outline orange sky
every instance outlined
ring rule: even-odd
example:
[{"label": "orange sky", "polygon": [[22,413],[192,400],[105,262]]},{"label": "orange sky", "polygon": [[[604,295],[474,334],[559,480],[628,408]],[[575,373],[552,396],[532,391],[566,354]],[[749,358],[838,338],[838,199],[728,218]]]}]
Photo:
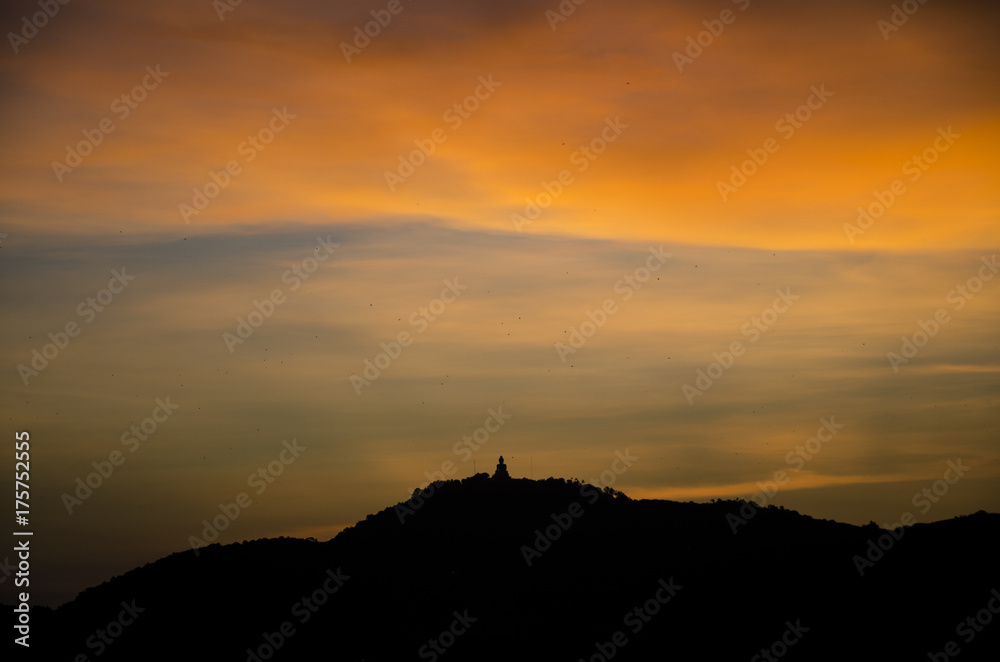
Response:
[{"label": "orange sky", "polygon": [[[898,521],[917,491],[941,477],[948,461],[963,457],[975,467],[919,522],[1000,507],[996,426],[1000,281],[984,278],[999,242],[997,9],[988,2],[928,2],[886,39],[878,23],[892,14],[891,3],[717,2],[586,2],[553,29],[545,14],[559,3],[411,1],[348,63],[341,46],[386,3],[246,2],[219,17],[210,2],[66,4],[31,38],[0,56],[2,135],[0,181],[0,270],[4,304],[2,414],[10,430],[28,429],[37,441],[34,492],[44,599],[55,604],[110,576],[177,550],[294,437],[308,449],[223,536],[223,542],[274,535],[328,535],[404,497],[448,461],[457,462],[456,478],[492,468],[502,452],[514,476],[598,478],[626,448],[641,458],[614,485],[635,496],[701,500],[751,496],[830,415],[846,427],[779,491],[774,503],[853,523]],[[63,496],[167,395],[181,407],[72,515]],[[452,446],[501,405],[513,416],[468,463],[458,460]],[[350,379],[403,331],[414,337],[399,359],[357,394]],[[950,320],[897,372],[886,356],[943,308]],[[254,334],[230,351],[223,337],[276,289],[285,298]],[[82,334],[27,383],[20,368],[70,321]],[[691,404],[683,389],[736,341],[746,352]],[[122,266],[136,278],[89,323],[77,311]],[[565,363],[556,349],[610,298],[617,310]],[[410,320],[455,278],[469,287],[422,331]],[[726,9],[731,21],[678,71],[676,56]],[[778,289],[801,297],[752,339],[746,325],[771,307]],[[18,0],[0,11],[6,31],[17,31],[38,6]],[[640,288],[620,285],[647,263],[651,248],[671,254]],[[317,236],[338,244],[307,278],[285,276],[317,253]],[[858,226],[858,207],[885,210],[867,227]],[[67,149],[89,152],[67,173]]]},{"label": "orange sky", "polygon": [[[875,23],[890,12],[871,3],[815,8],[799,3],[732,5],[736,19],[679,73],[673,58],[719,11],[688,3],[616,5],[590,2],[552,30],[535,4],[506,9],[503,21],[441,4],[409,4],[350,64],[338,48],[370,10],[360,6],[331,13],[300,2],[288,7],[241,6],[220,22],[211,9],[179,5],[133,9],[126,3],[110,3],[110,9],[69,8],[2,66],[15,100],[5,111],[4,199],[10,226],[65,232],[197,232],[231,225],[290,219],[312,222],[432,215],[457,225],[511,230],[510,215],[567,167],[577,179],[529,231],[535,232],[793,248],[841,248],[848,243],[842,227],[902,174],[907,161],[932,146],[938,129],[951,127],[961,138],[908,189],[856,247],[877,250],[943,249],[995,244],[997,103],[995,39],[973,2],[926,6],[886,42]],[[245,165],[243,174],[188,228],[179,228],[177,207],[232,158]],[[58,188],[51,164],[107,116],[117,127]],[[383,175],[438,127],[448,136],[428,162],[392,194]],[[296,120],[251,164],[237,152],[241,142],[264,127],[272,107],[288,108]],[[609,116],[630,127],[584,174],[571,165],[572,153],[596,137]],[[772,137],[780,149],[725,203],[716,185]],[[111,103],[141,80],[150,64],[170,74],[123,120],[110,110]],[[456,130],[443,120],[444,112],[474,92],[481,74],[501,83]],[[833,93],[793,135],[775,130],[776,123],[806,103],[814,85]]]}]

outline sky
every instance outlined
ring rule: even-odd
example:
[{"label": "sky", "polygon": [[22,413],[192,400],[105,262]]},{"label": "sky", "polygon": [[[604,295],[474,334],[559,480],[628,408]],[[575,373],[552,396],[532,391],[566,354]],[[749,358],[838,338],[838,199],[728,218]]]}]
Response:
[{"label": "sky", "polygon": [[998,275],[1000,110],[998,10],[989,2],[783,2],[410,2],[69,2],[43,15],[38,3],[15,0],[1,9],[0,104],[0,361],[0,417],[12,447],[18,432],[30,433],[30,527],[34,535],[33,601],[54,606],[111,577],[206,539],[206,524],[222,516],[218,543],[284,535],[326,539],[437,478],[492,472],[501,453],[513,477],[575,477],[641,497],[694,501],[740,497],[854,524],[935,521],[1000,506]]}]

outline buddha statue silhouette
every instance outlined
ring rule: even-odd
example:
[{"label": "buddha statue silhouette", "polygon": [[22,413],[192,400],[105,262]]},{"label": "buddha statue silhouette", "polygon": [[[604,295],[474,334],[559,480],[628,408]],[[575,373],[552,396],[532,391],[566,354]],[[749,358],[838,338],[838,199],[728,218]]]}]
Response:
[{"label": "buddha statue silhouette", "polygon": [[493,476],[494,479],[510,479],[510,476],[507,470],[507,466],[504,462],[504,457],[500,455],[496,470]]}]

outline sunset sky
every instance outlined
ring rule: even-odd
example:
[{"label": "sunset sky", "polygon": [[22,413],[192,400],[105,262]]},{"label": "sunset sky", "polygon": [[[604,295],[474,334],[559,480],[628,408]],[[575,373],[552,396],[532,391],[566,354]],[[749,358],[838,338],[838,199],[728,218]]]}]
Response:
[{"label": "sunset sky", "polygon": [[[12,449],[15,431],[31,432],[31,523],[34,534],[33,599],[52,606],[131,568],[183,549],[241,491],[254,500],[220,536],[220,543],[284,535],[325,538],[402,499],[447,465],[454,479],[493,469],[501,453],[514,477],[601,479],[622,452],[638,457],[613,485],[635,498],[748,498],[781,470],[790,478],[767,501],[840,522],[890,524],[909,511],[922,523],[1000,507],[1000,335],[1000,222],[1000,12],[992,2],[906,2],[912,16],[881,2],[584,2],[530,1],[259,2],[68,2],[48,18],[34,1],[14,0],[0,10],[5,43],[0,50],[0,285],[2,292],[0,411]],[[66,497],[115,452],[121,461],[90,496],[69,508]],[[949,461],[969,467],[944,494],[914,499],[949,472]],[[484,425],[495,430],[471,453],[455,445]],[[270,463],[282,471],[270,483],[247,480]],[[144,441],[130,430],[154,415],[161,419]],[[794,454],[822,429],[817,453]],[[14,491],[6,464],[3,490]]]}]

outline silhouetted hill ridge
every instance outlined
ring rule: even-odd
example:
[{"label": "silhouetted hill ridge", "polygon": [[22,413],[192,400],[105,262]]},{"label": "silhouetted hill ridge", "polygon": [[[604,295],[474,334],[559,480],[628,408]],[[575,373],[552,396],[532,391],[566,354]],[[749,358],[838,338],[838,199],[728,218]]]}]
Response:
[{"label": "silhouetted hill ridge", "polygon": [[[631,499],[622,493],[574,480],[492,479],[482,473],[470,478],[432,483],[409,499],[365,518],[327,542],[286,538],[255,540],[177,552],[91,588],[52,612],[38,611],[35,643],[50,639],[44,654],[70,659],[82,653],[94,658],[93,635],[132,601],[144,610],[95,659],[249,660],[248,650],[267,652],[265,633],[277,641],[283,622],[295,630],[277,649],[274,660],[359,659],[591,659],[619,631],[629,642],[616,648],[614,660],[637,660],[688,655],[701,659],[747,659],[774,642],[796,621],[810,629],[788,650],[788,659],[922,659],[954,639],[961,619],[985,607],[1000,579],[997,565],[1000,515],[983,513],[890,531],[817,519],[777,507],[760,508],[741,500],[702,503]],[[963,660],[994,658],[1000,625],[961,643]],[[454,624],[464,630],[442,654],[425,646]],[[879,540],[889,548],[860,573],[858,564]],[[652,600],[658,611],[646,622],[625,616]],[[655,601],[668,586],[680,586],[664,605]],[[315,595],[324,598],[314,611],[301,601]],[[51,626],[59,636],[42,635]]]}]

